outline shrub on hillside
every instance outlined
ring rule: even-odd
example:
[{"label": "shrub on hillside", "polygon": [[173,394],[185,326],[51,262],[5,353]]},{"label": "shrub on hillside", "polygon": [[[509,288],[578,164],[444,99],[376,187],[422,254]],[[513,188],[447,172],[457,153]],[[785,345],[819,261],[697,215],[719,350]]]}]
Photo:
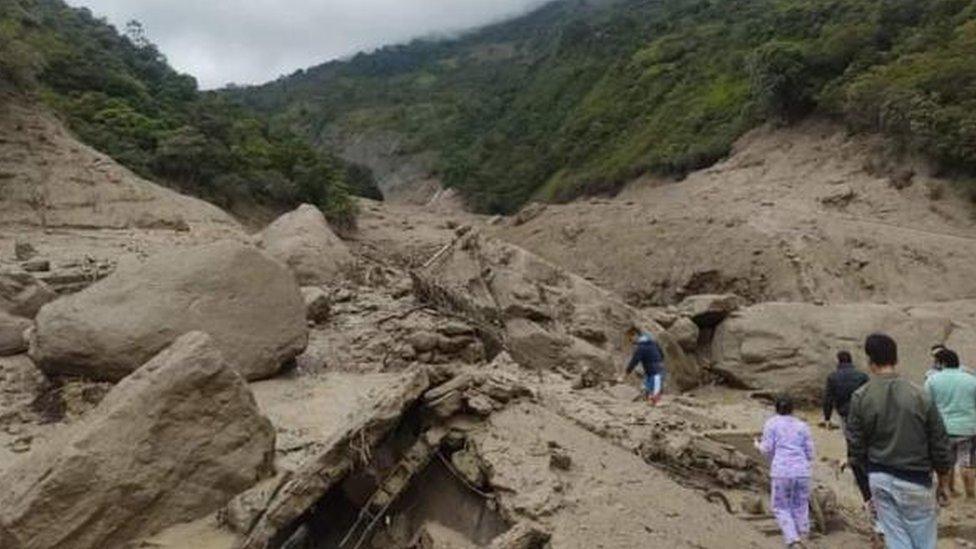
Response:
[{"label": "shrub on hillside", "polygon": [[771,41],[756,49],[749,59],[748,66],[752,93],[759,105],[763,114],[770,118],[786,121],[794,120],[810,112],[815,104],[813,99],[814,93],[811,81],[811,69],[804,48],[793,42]]}]

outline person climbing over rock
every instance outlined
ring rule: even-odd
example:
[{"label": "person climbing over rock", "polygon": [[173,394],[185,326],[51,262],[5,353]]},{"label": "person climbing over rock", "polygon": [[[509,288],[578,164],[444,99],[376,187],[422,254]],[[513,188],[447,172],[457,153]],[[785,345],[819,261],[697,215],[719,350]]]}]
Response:
[{"label": "person climbing over rock", "polygon": [[623,382],[624,378],[634,370],[639,363],[642,367],[644,376],[644,384],[643,395],[649,404],[655,406],[660,402],[665,377],[664,356],[660,346],[649,333],[644,332],[632,327],[628,332],[628,337],[635,340],[635,348],[631,359],[624,374],[619,377],[618,382]]},{"label": "person climbing over rock", "polygon": [[[954,351],[942,348],[937,357],[938,362],[944,366],[942,370],[928,378],[924,386],[940,413],[949,436],[951,451],[955,460],[955,465],[959,469],[967,499],[976,499],[976,430],[976,377],[961,370],[959,357]],[[949,473],[948,486],[950,494],[954,497],[958,496],[955,486],[955,468]]]},{"label": "person climbing over rock", "polygon": [[[849,438],[848,451],[851,465],[867,468],[873,503],[889,549],[936,549],[938,504],[948,500],[945,491],[947,476],[952,464],[948,434],[938,410],[924,390],[899,376],[896,370],[898,353],[896,341],[884,334],[872,334],[866,339],[864,349],[868,357],[872,379],[855,392],[851,399],[847,427]],[[933,469],[938,475],[938,488],[933,490]]]},{"label": "person climbing over rock", "polygon": [[765,422],[761,440],[754,441],[756,448],[771,462],[771,499],[773,512],[782,532],[786,545],[791,548],[804,547],[803,543],[810,531],[809,508],[812,466],[814,450],[810,428],[805,422],[793,416],[794,403],[791,397],[784,394],[775,399],[776,415]]},{"label": "person climbing over rock", "polygon": [[[847,425],[851,397],[856,390],[868,382],[870,378],[865,372],[857,370],[853,363],[853,358],[849,351],[843,350],[837,353],[837,369],[829,375],[827,379],[824,393],[823,406],[824,425],[829,428],[835,409],[848,447],[850,442]],[[863,467],[852,465],[850,467],[863,501],[865,509],[875,526],[875,534],[881,535],[880,523],[878,525],[872,502],[867,472]]]}]

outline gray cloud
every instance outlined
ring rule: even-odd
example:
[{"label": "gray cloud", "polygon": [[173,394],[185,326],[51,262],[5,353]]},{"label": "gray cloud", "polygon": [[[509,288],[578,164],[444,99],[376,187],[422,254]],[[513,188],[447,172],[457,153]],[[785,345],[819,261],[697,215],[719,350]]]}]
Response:
[{"label": "gray cloud", "polygon": [[469,28],[514,15],[542,4],[547,0],[68,0],[70,5],[88,7],[97,16],[105,17],[120,30],[131,18],[142,22],[150,39],[157,44],[173,66],[198,78],[203,88],[215,88],[231,82],[240,84],[259,83],[329,60],[426,35]]}]

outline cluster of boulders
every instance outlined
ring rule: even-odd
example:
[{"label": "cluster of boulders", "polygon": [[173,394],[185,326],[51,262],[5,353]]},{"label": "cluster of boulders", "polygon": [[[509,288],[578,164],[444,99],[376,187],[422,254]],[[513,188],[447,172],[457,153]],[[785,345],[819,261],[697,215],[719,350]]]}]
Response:
[{"label": "cluster of boulders", "polygon": [[[554,372],[577,380],[577,389],[602,386],[621,372],[633,348],[626,334],[634,328],[653,333],[665,353],[671,387],[684,391],[719,377],[749,389],[817,394],[834,349],[853,347],[866,332],[882,327],[918,349],[954,338],[976,342],[976,333],[931,309],[772,303],[750,306],[736,295],[692,295],[674,307],[638,310],[613,294],[514,245],[468,229],[412,275],[412,287],[384,289],[383,304],[397,303],[396,313],[380,317],[382,306],[354,296],[358,262],[315,207],[303,206],[270,225],[251,242],[227,240],[161,253],[136,264],[127,264],[81,290],[62,296],[36,274],[20,268],[0,271],[0,356],[25,353],[46,376],[117,382],[95,409],[83,415],[78,424],[0,475],[0,547],[92,547],[121,545],[176,523],[201,518],[223,507],[222,520],[244,538],[242,547],[260,547],[280,537],[346,477],[363,466],[362,457],[397,433],[422,431],[403,456],[418,455],[400,489],[444,449],[447,465],[477,490],[488,486],[488,475],[472,449],[463,444],[463,426],[479,423],[520,399],[537,397],[524,376]],[[354,316],[357,342],[378,368],[402,371],[405,382],[376,397],[367,414],[346,418],[342,428],[301,468],[272,478],[276,431],[259,410],[247,382],[275,376],[299,360],[313,334],[342,331]],[[648,461],[728,487],[750,487],[761,483],[756,461],[730,441],[704,436],[671,436],[689,425],[654,424],[652,437],[620,436]],[[529,526],[509,532],[507,547],[537,546],[546,534]],[[549,467],[560,472],[573,471],[573,457],[561,447],[549,444]],[[607,423],[580,417],[575,421],[607,439]],[[391,469],[376,469],[376,483],[388,482]],[[391,276],[381,268],[371,277],[379,286]],[[923,364],[923,357],[909,349],[906,360]],[[411,292],[420,302],[407,303]]]},{"label": "cluster of boulders", "polygon": [[745,300],[733,294],[705,294],[688,296],[677,305],[664,308],[650,308],[647,313],[666,330],[668,335],[690,356],[704,368],[709,365],[710,347],[715,330],[726,318],[745,304]]},{"label": "cluster of boulders", "polygon": [[452,248],[426,267],[414,273],[415,293],[428,304],[470,319],[511,353],[512,358],[523,367],[541,370],[559,368],[574,372],[591,371],[608,378],[617,374],[628,359],[632,342],[625,337],[630,327],[650,331],[656,335],[667,356],[671,383],[679,389],[694,387],[701,382],[701,368],[663,327],[651,317],[629,306],[616,296],[544,260],[520,247],[474,232],[461,237]]},{"label": "cluster of boulders", "polygon": [[[269,420],[262,415],[246,382],[275,375],[306,348],[309,323],[328,322],[331,298],[321,285],[335,282],[352,257],[325,224],[321,214],[307,206],[283,217],[260,236],[263,250],[232,239],[161,253],[138,264],[128,264],[80,291],[61,296],[42,280],[45,269],[6,268],[0,274],[0,356],[25,352],[46,376],[118,382],[78,423],[3,472],[1,481],[6,490],[0,497],[0,547],[117,547],[173,524],[204,517],[273,472],[275,432]],[[32,251],[21,242],[15,252],[27,256]],[[298,281],[314,284],[303,290]]]},{"label": "cluster of boulders", "polygon": [[474,328],[462,322],[453,321],[434,326],[430,329],[420,329],[407,336],[405,345],[400,346],[397,352],[398,357],[404,361],[415,361],[426,364],[442,364],[455,361],[466,363],[478,363],[484,361],[486,357],[486,353],[483,342],[478,336]]},{"label": "cluster of boulders", "polygon": [[25,272],[31,273],[59,294],[74,293],[105,277],[115,269],[115,263],[111,261],[100,261],[91,256],[87,255],[82,259],[75,259],[56,262],[41,256],[37,250],[28,240],[14,240],[14,256],[20,269]]}]

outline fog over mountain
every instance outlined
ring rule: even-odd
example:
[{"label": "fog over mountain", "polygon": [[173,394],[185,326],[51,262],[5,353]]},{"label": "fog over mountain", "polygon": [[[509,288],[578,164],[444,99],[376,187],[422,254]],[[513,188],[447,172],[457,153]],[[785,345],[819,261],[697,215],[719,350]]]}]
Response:
[{"label": "fog over mountain", "polygon": [[216,88],[231,82],[241,84],[260,83],[308,66],[376,47],[434,33],[448,33],[480,25],[521,13],[546,1],[542,0],[216,0],[205,2],[197,0],[69,0],[69,4],[86,7],[122,29],[127,21],[135,19],[143,23],[150,38],[177,69],[195,75],[203,88]]}]

